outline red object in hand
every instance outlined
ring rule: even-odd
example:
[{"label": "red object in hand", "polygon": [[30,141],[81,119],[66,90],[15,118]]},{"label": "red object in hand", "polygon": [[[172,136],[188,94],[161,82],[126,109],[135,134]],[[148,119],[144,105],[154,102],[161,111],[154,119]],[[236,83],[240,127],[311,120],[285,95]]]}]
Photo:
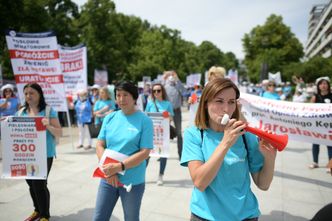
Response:
[{"label": "red object in hand", "polygon": [[164,111],[163,113],[162,111],[162,116],[165,118],[169,118],[169,112],[168,111]]},{"label": "red object in hand", "polygon": [[38,131],[42,131],[46,130],[46,127],[42,122],[43,117],[37,117],[33,120],[35,120],[36,130]]},{"label": "red object in hand", "polygon": [[247,131],[254,134],[270,143],[271,145],[279,151],[280,151],[284,150],[287,145],[288,141],[288,135],[286,134],[279,135],[275,134],[271,134],[262,130],[255,128],[247,126],[245,129]]},{"label": "red object in hand", "polygon": [[192,103],[196,103],[198,99],[196,92],[195,94],[194,92],[191,96]]},{"label": "red object in hand", "polygon": [[[94,177],[96,177],[105,178],[105,174],[99,167],[94,171],[93,176]],[[105,165],[111,163],[119,163],[119,161],[113,159],[108,157],[106,157],[106,158],[103,165]]]}]

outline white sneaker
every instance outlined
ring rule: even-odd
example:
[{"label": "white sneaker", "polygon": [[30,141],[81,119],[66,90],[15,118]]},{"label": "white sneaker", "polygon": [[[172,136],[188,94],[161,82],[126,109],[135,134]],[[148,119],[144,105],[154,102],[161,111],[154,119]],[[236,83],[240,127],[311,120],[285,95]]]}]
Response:
[{"label": "white sneaker", "polygon": [[157,182],[158,187],[159,186],[163,185],[163,175],[159,175]]}]

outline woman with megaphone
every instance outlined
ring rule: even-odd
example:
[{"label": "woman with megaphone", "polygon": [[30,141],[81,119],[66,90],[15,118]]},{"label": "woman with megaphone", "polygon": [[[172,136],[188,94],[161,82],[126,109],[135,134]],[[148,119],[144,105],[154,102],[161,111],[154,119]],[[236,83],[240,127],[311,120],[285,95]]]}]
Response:
[{"label": "woman with megaphone", "polygon": [[[192,221],[207,220],[221,220],[225,221],[240,220],[258,220],[260,213],[257,199],[251,189],[250,184],[250,174],[257,187],[263,190],[267,190],[272,182],[277,149],[263,138],[258,139],[255,135],[246,131],[247,123],[239,120],[240,113],[237,101],[240,96],[240,93],[237,87],[231,80],[219,78],[211,81],[207,84],[203,91],[197,113],[195,119],[195,126],[186,129],[184,135],[184,143],[181,161],[181,165],[188,167],[194,186],[190,205]],[[221,124],[222,118],[226,114],[230,116],[230,120],[224,125]]]}]

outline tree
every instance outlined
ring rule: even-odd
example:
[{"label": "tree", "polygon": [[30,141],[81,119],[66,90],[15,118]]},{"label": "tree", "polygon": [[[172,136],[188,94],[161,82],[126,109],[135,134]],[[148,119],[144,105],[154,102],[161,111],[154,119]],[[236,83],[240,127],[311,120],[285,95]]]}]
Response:
[{"label": "tree", "polygon": [[267,20],[263,26],[257,26],[251,30],[250,34],[246,34],[242,40],[245,53],[245,58],[244,62],[248,69],[251,80],[256,81],[260,80],[259,76],[261,69],[263,63],[267,64],[271,72],[283,71],[283,66],[293,62],[298,62],[303,55],[303,47],[299,41],[291,31],[290,28],[283,23],[282,17],[273,14],[267,18]]}]

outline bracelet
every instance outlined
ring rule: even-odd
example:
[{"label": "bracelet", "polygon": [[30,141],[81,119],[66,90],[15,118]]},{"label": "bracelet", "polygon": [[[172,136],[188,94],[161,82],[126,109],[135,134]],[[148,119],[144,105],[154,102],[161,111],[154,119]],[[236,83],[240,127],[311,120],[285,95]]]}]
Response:
[{"label": "bracelet", "polygon": [[122,162],[120,162],[121,164],[122,171],[124,171],[126,169],[124,163]]}]

